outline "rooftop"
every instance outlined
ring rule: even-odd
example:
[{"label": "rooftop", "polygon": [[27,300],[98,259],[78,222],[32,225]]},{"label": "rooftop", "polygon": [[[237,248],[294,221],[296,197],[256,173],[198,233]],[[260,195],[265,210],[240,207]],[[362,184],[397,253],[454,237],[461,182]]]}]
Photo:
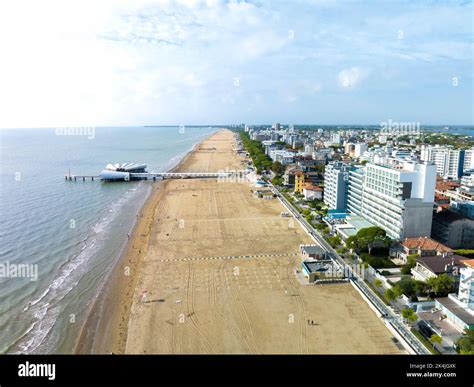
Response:
[{"label": "rooftop", "polygon": [[460,186],[460,184],[456,182],[452,181],[444,181],[438,180],[436,183],[436,190],[443,191],[453,190],[458,187]]},{"label": "rooftop", "polygon": [[444,222],[451,223],[459,220],[468,219],[468,218],[458,213],[452,211],[446,210],[442,211],[434,214],[432,219],[440,222]]},{"label": "rooftop", "polygon": [[325,250],[321,247],[317,245],[300,245],[301,250],[303,250],[308,254],[310,255],[315,254],[319,254]]},{"label": "rooftop", "polygon": [[320,260],[318,261],[305,261],[302,263],[305,267],[309,273],[320,272],[324,272],[329,270],[333,266],[333,262],[330,260]]},{"label": "rooftop", "polygon": [[442,298],[437,298],[436,300],[447,309],[450,311],[466,324],[469,325],[474,325],[474,314],[469,313],[467,309],[459,305],[449,297],[444,297]]},{"label": "rooftop", "polygon": [[434,250],[441,252],[453,252],[453,250],[445,245],[430,238],[426,237],[421,237],[417,238],[408,238],[403,241],[402,245],[408,249]]},{"label": "rooftop", "polygon": [[474,259],[469,259],[467,260],[462,260],[461,262],[466,266],[472,268],[474,268]]},{"label": "rooftop", "polygon": [[323,191],[323,189],[321,187],[310,184],[306,184],[304,187],[304,189],[308,190],[317,191]]},{"label": "rooftop", "polygon": [[374,227],[374,225],[360,216],[349,216],[351,217],[347,218],[347,222],[351,225],[358,231],[364,228]]},{"label": "rooftop", "polygon": [[435,274],[440,274],[446,272],[446,265],[450,265],[454,263],[454,265],[464,267],[463,261],[465,257],[457,255],[447,256],[449,257],[444,257],[441,255],[437,255],[435,256],[425,256],[417,257],[416,260]]}]

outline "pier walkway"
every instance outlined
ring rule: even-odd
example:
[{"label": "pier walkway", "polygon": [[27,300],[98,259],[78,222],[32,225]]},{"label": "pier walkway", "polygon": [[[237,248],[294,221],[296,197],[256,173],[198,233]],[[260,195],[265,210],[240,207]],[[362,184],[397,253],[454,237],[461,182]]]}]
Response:
[{"label": "pier walkway", "polygon": [[[234,172],[160,172],[156,173],[146,172],[138,172],[134,173],[127,173],[127,178],[124,180],[152,180],[175,179],[185,179],[208,178],[228,178],[237,174]],[[65,180],[72,181],[82,180],[82,181],[99,179],[103,180],[100,176],[86,175],[75,175],[68,173],[70,174],[65,174]]]}]

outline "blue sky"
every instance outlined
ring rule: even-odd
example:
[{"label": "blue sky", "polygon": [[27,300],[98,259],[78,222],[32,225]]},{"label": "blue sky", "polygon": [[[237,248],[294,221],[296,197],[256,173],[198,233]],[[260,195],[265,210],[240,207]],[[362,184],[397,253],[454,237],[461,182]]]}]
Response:
[{"label": "blue sky", "polygon": [[473,124],[473,3],[469,1],[335,1],[329,0],[251,1],[191,0],[134,1],[48,0],[40,1],[10,0],[0,2],[0,45],[2,52],[0,63],[0,127],[74,126],[259,123],[377,124],[383,121],[414,121],[423,124]]}]

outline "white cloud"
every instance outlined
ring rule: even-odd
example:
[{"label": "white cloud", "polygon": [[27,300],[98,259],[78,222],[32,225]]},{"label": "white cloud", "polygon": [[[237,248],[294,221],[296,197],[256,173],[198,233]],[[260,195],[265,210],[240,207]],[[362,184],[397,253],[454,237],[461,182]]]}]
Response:
[{"label": "white cloud", "polygon": [[[238,71],[233,68],[275,52],[285,44],[273,28],[271,12],[247,2],[227,2],[219,0],[101,1],[82,0],[69,2],[54,0],[35,1],[19,0],[0,2],[0,46],[3,50],[0,65],[0,103],[2,107],[0,126],[76,125],[127,124],[122,118],[140,123],[143,110],[161,111],[169,115],[171,123],[174,115],[182,115],[184,103],[192,99],[210,102],[209,93],[228,93],[224,85],[232,86],[232,79]],[[156,99],[160,99],[160,109],[156,107]],[[140,103],[140,109],[134,109]],[[119,112],[130,112],[124,115]]]},{"label": "white cloud", "polygon": [[[416,87],[423,79],[434,82],[440,77],[452,78],[452,68],[464,79],[472,80],[472,39],[465,37],[470,27],[468,8],[455,6],[413,6],[410,11],[392,4],[379,7],[356,2],[347,7],[346,1],[316,0],[258,2],[235,0],[44,0],[1,0],[0,5],[0,44],[2,56],[0,63],[0,127],[19,126],[120,125],[147,123],[198,122],[202,117],[194,112],[216,116],[215,122],[225,122],[234,117],[240,121],[239,114],[248,107],[262,123],[263,116],[286,108],[285,91],[290,101],[298,97],[295,107],[321,98],[327,105],[339,103],[331,100],[331,92],[339,88],[350,89],[359,87],[368,77],[387,80],[379,84],[381,88]],[[401,29],[405,31],[403,40],[397,39],[396,32]],[[240,87],[234,87],[234,77],[240,77]],[[418,14],[422,15],[424,23],[415,23]],[[289,30],[296,32],[294,38],[289,38]],[[436,22],[430,22],[432,13]],[[195,109],[187,108],[192,103]]]},{"label": "white cloud", "polygon": [[338,77],[338,82],[340,87],[345,88],[354,88],[359,84],[367,77],[369,73],[367,69],[362,69],[358,67],[350,67],[352,68],[345,69],[339,72]]}]

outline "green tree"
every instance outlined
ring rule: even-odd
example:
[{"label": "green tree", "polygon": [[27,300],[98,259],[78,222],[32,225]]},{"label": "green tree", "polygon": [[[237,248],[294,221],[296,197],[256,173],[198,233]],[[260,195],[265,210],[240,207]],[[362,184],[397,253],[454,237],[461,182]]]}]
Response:
[{"label": "green tree", "polygon": [[328,243],[334,248],[341,244],[341,241],[340,237],[336,235],[328,238]]},{"label": "green tree", "polygon": [[402,310],[402,317],[411,322],[415,322],[418,318],[416,314],[412,308],[407,308]]},{"label": "green tree", "polygon": [[442,342],[442,340],[441,336],[437,335],[438,334],[434,334],[430,336],[430,341],[433,345],[433,349],[435,346],[435,344],[439,344],[439,346]]},{"label": "green tree", "polygon": [[250,156],[258,174],[262,173],[265,169],[266,170],[271,168],[273,162],[269,156],[265,154],[263,146],[260,141],[251,140],[248,134],[244,132],[240,132],[240,136],[244,147]]},{"label": "green tree", "polygon": [[474,249],[457,249],[459,250],[454,250],[454,253],[463,256],[470,257],[474,256]]},{"label": "green tree", "polygon": [[340,254],[344,254],[348,251],[347,247],[343,246],[341,246],[341,247],[337,249],[337,253]]},{"label": "green tree", "polygon": [[428,285],[421,281],[414,280],[411,276],[403,276],[400,281],[396,283],[393,287],[394,292],[399,296],[404,295],[412,299],[416,299],[417,296],[426,292],[426,288]]},{"label": "green tree", "polygon": [[431,292],[438,296],[445,296],[454,290],[454,281],[452,277],[445,273],[442,273],[435,277],[432,277],[427,280],[427,282],[431,289]]},{"label": "green tree", "polygon": [[474,355],[474,330],[465,329],[463,336],[457,341],[457,349],[460,354],[465,354]]},{"label": "green tree", "polygon": [[319,174],[323,174],[325,170],[325,165],[321,164],[317,164],[313,166],[312,169]]},{"label": "green tree", "polygon": [[394,289],[387,289],[384,294],[385,299],[389,302],[391,302],[395,300],[398,296],[397,295],[393,290]]},{"label": "green tree", "polygon": [[411,279],[413,278],[409,276],[405,276],[401,278],[401,279],[395,286],[395,287],[400,295],[404,294],[408,297],[412,297],[412,296],[416,295],[416,291],[415,280]]},{"label": "green tree", "polygon": [[324,223],[319,223],[316,225],[316,229],[319,231],[321,231],[325,229],[326,228],[326,224]]},{"label": "green tree", "polygon": [[277,175],[280,175],[284,173],[285,169],[285,167],[278,161],[274,161],[271,166],[271,170]]},{"label": "green tree", "polygon": [[373,227],[364,228],[358,231],[355,235],[348,238],[346,244],[349,248],[361,251],[367,249],[370,255],[373,247],[378,245],[379,246],[387,247],[390,242],[390,238],[387,237],[385,230],[379,227],[375,226]]},{"label": "green tree", "polygon": [[374,282],[375,286],[377,287],[381,287],[382,285],[382,281],[380,279],[376,279]]},{"label": "green tree", "polygon": [[277,176],[272,179],[272,184],[276,186],[280,186],[283,185],[283,178]]},{"label": "green tree", "polygon": [[418,256],[418,254],[412,254],[407,257],[407,262],[406,264],[402,266],[401,271],[402,274],[409,274],[411,273],[411,269],[415,267],[416,265],[416,259]]}]

